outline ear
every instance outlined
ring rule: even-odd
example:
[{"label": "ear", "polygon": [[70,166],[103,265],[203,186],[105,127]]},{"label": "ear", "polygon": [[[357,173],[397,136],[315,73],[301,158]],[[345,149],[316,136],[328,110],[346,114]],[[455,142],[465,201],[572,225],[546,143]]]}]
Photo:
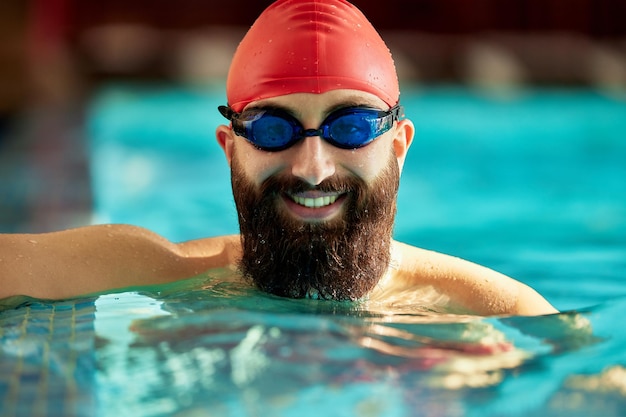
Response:
[{"label": "ear", "polygon": [[233,153],[234,141],[233,133],[231,128],[225,125],[219,125],[216,130],[216,138],[218,143],[223,150],[225,154],[229,166],[231,165],[232,157]]},{"label": "ear", "polygon": [[402,170],[407,152],[413,140],[414,134],[414,126],[411,120],[407,119],[404,119],[397,122],[396,131],[393,141],[393,145],[396,157],[397,158],[400,170]]}]

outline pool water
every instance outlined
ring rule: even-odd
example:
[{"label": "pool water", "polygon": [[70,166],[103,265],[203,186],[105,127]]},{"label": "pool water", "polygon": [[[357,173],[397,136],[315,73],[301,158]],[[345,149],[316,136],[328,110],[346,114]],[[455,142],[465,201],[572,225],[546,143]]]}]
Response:
[{"label": "pool water", "polygon": [[[171,285],[118,291],[108,294],[56,302],[28,299],[5,300],[0,316],[0,416],[119,416],[305,416],[322,414],[332,416],[621,416],[626,408],[626,338],[620,322],[626,311],[626,100],[590,90],[534,89],[507,96],[491,96],[460,88],[405,89],[401,99],[418,132],[403,171],[395,235],[398,240],[470,259],[517,278],[533,286],[564,313],[552,316],[483,318],[432,313],[428,308],[428,292],[396,302],[349,303],[280,299],[240,285],[229,271],[217,270]],[[112,86],[93,99],[88,126],[95,208],[94,222],[130,223],[145,226],[175,241],[238,231],[230,190],[228,168],[212,134],[221,117],[215,110],[224,98],[223,86],[202,92],[179,89]]]}]

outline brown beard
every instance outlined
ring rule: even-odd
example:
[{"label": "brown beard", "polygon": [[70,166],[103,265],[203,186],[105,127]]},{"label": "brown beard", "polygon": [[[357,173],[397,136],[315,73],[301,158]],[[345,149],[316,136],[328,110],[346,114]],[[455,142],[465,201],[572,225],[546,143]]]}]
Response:
[{"label": "brown beard", "polygon": [[[333,176],[316,187],[312,187],[296,177],[280,175],[268,178],[258,187],[247,179],[237,158],[232,158],[231,177],[234,199],[237,207],[243,253],[239,266],[243,275],[251,279],[259,289],[278,296],[297,298],[309,297],[340,300],[358,300],[370,292],[386,272],[389,264],[391,239],[396,210],[396,200],[399,181],[399,169],[395,156],[391,154],[388,166],[369,188],[363,180],[352,176],[344,179]],[[292,194],[312,189],[330,192],[338,191],[347,194],[344,204],[344,212],[341,216],[325,222],[313,223],[300,221],[279,208],[279,199],[288,192]]]}]

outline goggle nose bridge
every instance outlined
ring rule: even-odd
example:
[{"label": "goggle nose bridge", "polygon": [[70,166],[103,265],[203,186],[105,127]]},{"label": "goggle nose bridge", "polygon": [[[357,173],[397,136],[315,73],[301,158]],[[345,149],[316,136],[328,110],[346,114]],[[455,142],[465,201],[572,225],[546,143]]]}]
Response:
[{"label": "goggle nose bridge", "polygon": [[317,136],[324,137],[325,137],[325,130],[323,125],[322,127],[321,127],[317,129],[306,129],[302,130],[299,136],[300,138],[313,137]]}]

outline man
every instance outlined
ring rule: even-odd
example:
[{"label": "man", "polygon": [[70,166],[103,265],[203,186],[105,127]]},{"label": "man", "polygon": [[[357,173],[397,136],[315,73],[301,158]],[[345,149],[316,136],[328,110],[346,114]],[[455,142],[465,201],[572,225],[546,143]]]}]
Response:
[{"label": "man", "polygon": [[240,44],[233,59],[227,82],[228,105],[219,110],[232,123],[217,127],[216,135],[231,168],[232,186],[239,218],[241,236],[216,237],[174,244],[146,230],[126,225],[94,226],[41,235],[0,235],[0,297],[22,294],[45,298],[62,298],[123,287],[161,283],[191,277],[214,268],[238,267],[243,283],[250,282],[262,290],[285,297],[310,297],[339,300],[379,299],[410,290],[436,292],[454,310],[484,315],[501,314],[545,314],[557,312],[546,300],[526,285],[486,268],[459,259],[402,244],[391,239],[399,177],[414,131],[411,121],[403,118],[398,82],[392,57],[380,36],[357,8],[342,0],[279,0],[262,13]]}]

